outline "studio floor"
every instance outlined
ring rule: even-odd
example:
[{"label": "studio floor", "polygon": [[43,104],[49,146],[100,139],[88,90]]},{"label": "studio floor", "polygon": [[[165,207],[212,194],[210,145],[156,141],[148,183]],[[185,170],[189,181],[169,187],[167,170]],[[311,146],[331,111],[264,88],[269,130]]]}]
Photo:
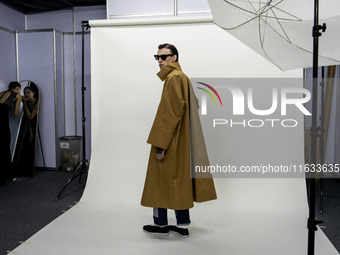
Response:
[{"label": "studio floor", "polygon": [[[182,239],[174,235],[163,238],[156,238],[141,232],[142,223],[148,224],[146,215],[151,214],[147,209],[137,209],[130,205],[122,205],[118,206],[107,205],[107,211],[100,210],[95,207],[88,207],[87,201],[78,203],[85,187],[86,179],[84,175],[79,185],[78,179],[69,185],[62,195],[59,201],[55,201],[56,195],[71,176],[68,172],[38,172],[34,178],[24,179],[19,179],[1,188],[0,206],[1,232],[0,244],[0,254],[6,254],[15,249],[15,254],[43,254],[57,244],[51,240],[55,238],[65,244],[74,244],[58,250],[66,254],[95,254],[120,254],[124,249],[126,254],[143,254],[149,250],[149,254],[155,244],[156,250],[170,249],[168,255],[181,248],[187,254],[192,254],[193,250],[197,254],[209,253],[214,254],[239,254],[238,249],[247,236],[259,240],[258,247],[250,246],[242,249],[245,254],[255,254],[262,249],[260,242],[264,237],[268,238],[273,232],[271,227],[265,226],[265,217],[259,217],[261,229],[257,229],[258,224],[254,223],[249,225],[245,233],[244,226],[236,227],[241,222],[227,220],[227,216],[220,212],[216,212],[208,217],[211,212],[207,207],[199,205],[192,210],[192,219],[196,220],[191,227],[191,236],[187,239]],[[340,211],[340,182],[336,180],[324,180],[324,214],[317,217],[325,222],[320,227],[339,252],[340,248],[339,228],[340,222],[338,215]],[[281,236],[283,244],[291,241],[285,240],[286,230],[295,226],[284,227],[278,221],[275,235]],[[232,231],[222,231],[218,223],[214,221],[212,226],[209,220],[223,217],[223,227]],[[274,244],[273,247],[266,247],[268,254],[286,254],[274,252],[276,248]],[[24,242],[51,222],[52,224],[26,242]],[[117,249],[118,253],[111,251],[111,253],[105,247],[108,243],[112,245],[110,249]],[[133,209],[140,216],[129,218]],[[45,245],[31,246],[30,242],[43,244]],[[221,252],[228,247],[229,253]],[[119,207],[123,210],[131,212],[121,213]],[[74,228],[78,229],[77,235],[74,235]],[[170,220],[174,220],[170,212],[169,216]],[[126,228],[120,222],[126,222]],[[317,237],[322,231],[317,231]],[[67,214],[59,218],[63,213]],[[52,226],[53,232],[49,231]],[[83,246],[84,250],[78,249]],[[279,231],[280,227],[283,232]]]},{"label": "studio floor", "polygon": [[66,172],[42,171],[38,171],[34,178],[18,178],[13,182],[0,188],[0,230],[2,234],[0,236],[0,254],[6,254],[14,249],[44,227],[75,205],[80,199],[83,193],[86,184],[87,174],[83,175],[81,182],[77,179],[69,185],[62,195],[59,201],[54,201],[57,195],[72,175],[71,173]]}]

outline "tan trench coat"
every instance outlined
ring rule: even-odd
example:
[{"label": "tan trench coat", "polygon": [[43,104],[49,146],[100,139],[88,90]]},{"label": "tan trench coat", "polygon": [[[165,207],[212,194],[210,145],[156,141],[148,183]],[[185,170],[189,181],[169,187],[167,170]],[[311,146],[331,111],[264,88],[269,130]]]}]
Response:
[{"label": "tan trench coat", "polygon": [[[166,65],[157,75],[163,81],[165,80],[161,99],[153,125],[148,138],[147,142],[152,145],[150,153],[149,161],[143,194],[141,204],[148,207],[165,208],[177,210],[189,209],[193,207],[193,201],[202,202],[216,199],[216,195],[213,180],[210,174],[205,174],[204,178],[192,178],[194,174],[193,170],[195,165],[203,166],[210,164],[208,158],[198,113],[198,104],[189,79],[182,71],[178,62]],[[165,159],[161,161],[156,159],[156,148],[158,147],[166,150]]]}]

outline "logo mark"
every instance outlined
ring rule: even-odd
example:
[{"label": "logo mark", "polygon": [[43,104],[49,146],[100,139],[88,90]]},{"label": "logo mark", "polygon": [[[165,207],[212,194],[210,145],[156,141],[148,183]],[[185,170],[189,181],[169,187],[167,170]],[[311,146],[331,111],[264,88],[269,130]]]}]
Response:
[{"label": "logo mark", "polygon": [[[214,92],[214,93],[218,98],[221,105],[222,107],[222,102],[220,97],[216,90],[211,86],[205,83],[201,82],[196,82],[207,87],[212,91]],[[202,90],[206,92],[206,93],[210,95],[210,96],[213,100],[215,104],[217,104],[215,99],[211,93],[207,90],[203,88],[199,87],[197,87],[197,88]]]},{"label": "logo mark", "polygon": [[[202,95],[201,98],[202,102],[201,113],[202,115],[206,115],[207,113],[207,99],[206,95]],[[219,101],[221,106],[222,106],[222,102],[220,97],[216,90],[211,86],[205,83],[201,82],[197,82],[197,83],[207,87],[208,88],[216,95]],[[204,88],[198,87],[197,88],[201,90],[202,90],[207,93],[211,97],[215,104],[216,106],[217,104],[217,103],[212,93],[208,90]]]}]

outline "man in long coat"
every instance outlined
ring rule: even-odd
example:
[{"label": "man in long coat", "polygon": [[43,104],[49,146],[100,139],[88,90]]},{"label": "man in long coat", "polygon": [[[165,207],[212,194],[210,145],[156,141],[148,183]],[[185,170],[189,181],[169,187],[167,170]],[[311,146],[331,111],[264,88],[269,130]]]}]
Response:
[{"label": "man in long coat", "polygon": [[[193,201],[202,202],[216,199],[216,194],[212,177],[208,173],[202,178],[197,178],[192,170],[195,164],[204,165],[209,165],[208,158],[198,114],[198,104],[189,79],[182,71],[178,59],[179,56],[176,47],[170,44],[163,44],[158,46],[158,53],[155,57],[159,64],[161,71],[157,74],[164,83],[163,91],[154,122],[148,138],[147,142],[152,145],[150,153],[149,162],[141,204],[145,206],[154,208],[154,224],[142,227],[146,233],[168,235],[170,230],[179,234],[183,237],[189,237],[189,231],[185,226],[190,224],[189,208],[193,207]],[[168,226],[167,213],[167,209],[171,209],[175,210],[177,222],[177,226]]]}]

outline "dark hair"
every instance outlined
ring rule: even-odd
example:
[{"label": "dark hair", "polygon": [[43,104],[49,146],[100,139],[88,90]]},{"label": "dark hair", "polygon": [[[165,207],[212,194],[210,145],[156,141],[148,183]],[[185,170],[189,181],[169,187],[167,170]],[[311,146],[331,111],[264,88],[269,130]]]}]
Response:
[{"label": "dark hair", "polygon": [[175,61],[176,62],[178,62],[179,58],[179,54],[177,49],[174,45],[167,43],[165,43],[160,45],[159,44],[158,49],[162,49],[165,48],[170,50],[172,54],[176,55],[177,57]]},{"label": "dark hair", "polygon": [[14,89],[18,87],[22,88],[21,87],[21,86],[19,82],[13,81],[9,83],[8,88],[9,90]]},{"label": "dark hair", "polygon": [[25,89],[28,89],[35,94],[34,95],[33,97],[38,100],[39,98],[39,90],[37,86],[34,82],[30,81],[28,87],[27,85],[24,89],[25,92]]},{"label": "dark hair", "polygon": [[28,89],[32,92],[35,92],[33,88],[29,86],[27,86],[23,89],[26,90],[24,89]]}]

